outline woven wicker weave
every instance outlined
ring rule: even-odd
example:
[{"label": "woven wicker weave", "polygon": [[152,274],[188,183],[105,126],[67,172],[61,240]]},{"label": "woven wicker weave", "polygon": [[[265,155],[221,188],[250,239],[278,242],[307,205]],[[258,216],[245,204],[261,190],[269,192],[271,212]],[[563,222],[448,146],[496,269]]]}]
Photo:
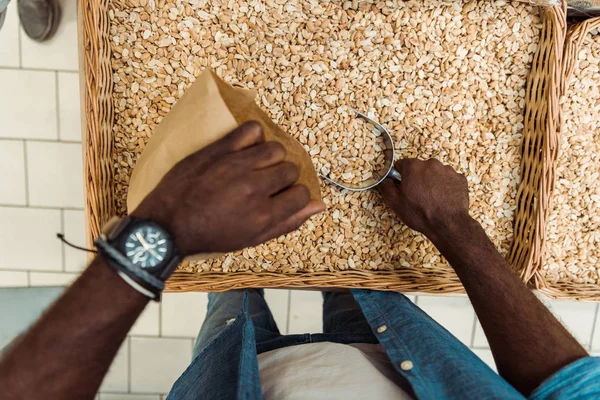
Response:
[{"label": "woven wicker weave", "polygon": [[[515,220],[514,241],[510,256],[513,267],[520,272],[524,282],[533,276],[541,256],[544,228],[548,213],[549,198],[552,188],[553,169],[552,164],[556,151],[556,141],[547,142],[558,127],[557,90],[552,86],[560,72],[559,63],[565,29],[564,10],[558,7],[542,8],[544,26],[543,33],[527,85],[527,101],[522,150],[521,181],[518,190],[518,208]],[[86,198],[87,239],[90,246],[94,237],[99,235],[103,224],[113,215],[115,209],[112,191],[112,126],[114,117],[111,101],[112,82],[108,11],[109,0],[81,0],[79,12],[81,51],[81,68],[85,83],[82,87],[85,116],[84,129],[84,170]],[[220,291],[251,287],[324,288],[354,288],[435,293],[454,293],[464,291],[457,277],[451,270],[426,270],[418,268],[389,271],[347,271],[286,274],[274,273],[207,273],[197,274],[177,271],[167,284],[169,291]]]},{"label": "woven wicker weave", "polygon": [[[577,65],[577,56],[584,44],[584,40],[591,30],[600,28],[600,18],[592,18],[569,28],[565,43],[561,72],[561,76],[557,80],[560,84],[560,96],[568,96],[567,89],[570,79]],[[574,299],[592,301],[600,301],[600,286],[589,284],[579,284],[566,282],[550,283],[546,280],[544,275],[541,271],[542,264],[541,259],[539,266],[536,270],[541,272],[535,273],[534,278],[536,287],[549,296],[553,298]],[[558,146],[558,141],[560,134],[561,123],[558,127],[559,129],[551,134],[553,145]],[[551,206],[546,209],[550,210]]]},{"label": "woven wicker weave", "polygon": [[539,48],[535,55],[526,90],[525,125],[523,133],[521,171],[522,182],[518,194],[518,208],[515,220],[515,240],[510,257],[513,265],[517,267],[524,281],[529,282],[541,265],[546,225],[548,219],[554,183],[555,168],[558,146],[557,134],[560,128],[559,102],[561,93],[562,56],[566,30],[566,6],[547,8],[543,14],[543,26]]}]

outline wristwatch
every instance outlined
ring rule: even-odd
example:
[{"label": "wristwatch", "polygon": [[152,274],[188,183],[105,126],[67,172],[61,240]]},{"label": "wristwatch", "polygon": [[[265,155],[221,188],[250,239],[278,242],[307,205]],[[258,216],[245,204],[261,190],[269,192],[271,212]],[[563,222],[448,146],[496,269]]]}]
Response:
[{"label": "wristwatch", "polygon": [[138,291],[155,300],[159,301],[165,282],[170,276],[181,260],[179,256],[171,234],[162,226],[153,220],[131,217],[127,217],[120,220],[113,219],[104,227],[103,234],[95,240],[95,244],[107,260],[109,265],[128,283]]}]

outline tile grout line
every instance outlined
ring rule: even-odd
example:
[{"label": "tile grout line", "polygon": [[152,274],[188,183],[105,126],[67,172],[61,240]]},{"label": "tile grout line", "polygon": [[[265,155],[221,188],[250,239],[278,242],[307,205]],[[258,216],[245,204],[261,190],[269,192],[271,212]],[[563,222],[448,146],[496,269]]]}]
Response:
[{"label": "tile grout line", "polygon": [[35,205],[31,206],[30,205],[6,204],[0,204],[0,208],[25,208],[43,210],[53,210],[58,211],[62,210],[71,211],[85,211],[85,209],[84,208],[74,207],[60,207]]},{"label": "tile grout line", "polygon": [[50,270],[28,269],[23,269],[5,268],[1,268],[0,266],[0,271],[7,272],[24,272],[45,273],[52,273],[61,274],[65,273],[74,274],[80,274],[80,272],[76,272],[57,270]]},{"label": "tile grout line", "polygon": [[[66,244],[61,241],[60,242],[61,246],[62,266],[62,271],[66,273],[66,250],[65,245]],[[61,232],[64,236],[66,234],[65,231],[65,214],[63,209],[60,210],[61,218]]]},{"label": "tile grout line", "polygon": [[28,163],[27,144],[25,140],[23,140],[23,144],[24,166],[24,178],[26,202],[25,201],[26,206],[24,207],[29,207],[29,192]]},{"label": "tile grout line", "polygon": [[[37,72],[58,72],[63,73],[78,74],[79,72],[78,70],[60,69],[41,68],[33,67],[22,67],[24,66],[16,67],[6,66],[2,66],[1,65],[0,70],[22,71]],[[21,62],[22,56],[20,53],[20,64]]]},{"label": "tile grout line", "polygon": [[596,304],[596,309],[594,317],[593,322],[589,344],[589,350],[592,351],[594,347],[594,338],[598,321],[598,315],[600,311],[600,304]]},{"label": "tile grout line", "polygon": [[471,338],[469,347],[472,348],[474,348],[474,343],[476,328],[478,318],[477,317],[476,313],[474,311],[474,317],[472,327]]},{"label": "tile grout line", "polygon": [[28,142],[51,143],[77,144],[82,144],[82,141],[72,140],[48,139],[36,138],[11,137],[0,137],[0,140],[11,141],[20,141],[24,140]]}]

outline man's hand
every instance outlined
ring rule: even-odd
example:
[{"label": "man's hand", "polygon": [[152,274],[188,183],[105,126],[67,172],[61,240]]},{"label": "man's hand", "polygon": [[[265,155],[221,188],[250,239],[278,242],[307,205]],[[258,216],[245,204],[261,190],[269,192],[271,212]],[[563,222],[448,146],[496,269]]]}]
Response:
[{"label": "man's hand", "polygon": [[410,228],[424,233],[453,267],[467,292],[490,344],[499,374],[523,394],[527,396],[542,382],[561,368],[578,359],[587,356],[586,352],[523,283],[496,249],[479,223],[470,217],[468,212],[469,202],[467,181],[465,177],[436,160],[421,161],[414,159],[404,159],[395,164],[402,177],[402,184],[387,178],[379,187],[386,202]]},{"label": "man's hand", "polygon": [[319,201],[311,201],[308,189],[303,185],[294,185],[299,176],[299,170],[295,164],[284,161],[286,150],[280,143],[266,142],[259,122],[248,122],[218,141],[184,159],[173,168],[131,215],[151,219],[163,225],[174,235],[177,248],[183,257],[197,253],[228,252],[259,244],[298,228],[312,215],[325,210],[325,204]]},{"label": "man's hand", "polygon": [[469,219],[469,200],[467,180],[463,175],[458,173],[451,166],[445,166],[436,159],[430,159],[426,161],[415,159],[404,159],[398,161],[395,166],[402,176],[402,184],[398,183],[390,179],[386,179],[380,186],[380,190],[386,203],[395,211],[403,222],[412,229],[420,232],[431,238],[443,227],[451,227]]}]

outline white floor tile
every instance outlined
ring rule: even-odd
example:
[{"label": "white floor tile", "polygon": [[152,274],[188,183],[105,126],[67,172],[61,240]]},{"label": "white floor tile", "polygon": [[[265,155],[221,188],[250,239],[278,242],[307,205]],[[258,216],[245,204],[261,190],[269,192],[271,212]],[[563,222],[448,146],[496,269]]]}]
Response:
[{"label": "white floor tile", "polygon": [[196,338],[198,334],[207,312],[208,298],[208,293],[190,292],[185,293],[164,293],[161,303],[162,310],[162,316],[161,321],[162,325],[161,336],[185,337]]},{"label": "white floor tile", "polygon": [[27,272],[23,271],[0,271],[0,287],[28,287],[28,279]]},{"label": "white floor tile", "polygon": [[130,394],[106,394],[100,393],[99,400],[160,400],[160,395],[152,395]]},{"label": "white floor tile", "polygon": [[100,392],[127,392],[129,384],[129,338],[127,338],[120,348],[108,371],[100,387]]},{"label": "white floor tile", "polygon": [[287,327],[290,290],[276,289],[265,289],[265,298],[281,334],[287,334]]},{"label": "white floor tile", "polygon": [[289,326],[288,334],[320,333],[323,331],[322,312],[323,299],[320,291],[315,291],[291,290]]},{"label": "white floor tile", "polygon": [[489,348],[489,344],[486,337],[483,329],[479,321],[477,320],[476,319],[476,324],[474,336],[473,341],[473,347],[484,348]]},{"label": "white floor tile", "polygon": [[20,58],[19,53],[19,21],[16,2],[14,2],[8,7],[7,12],[6,19],[2,28],[0,28],[0,67],[19,67]]},{"label": "white floor tile", "polygon": [[60,25],[54,37],[47,41],[41,43],[30,40],[22,29],[21,35],[22,41],[21,47],[22,55],[22,68],[35,68],[59,70],[67,70],[76,71],[78,68],[78,59],[77,24],[76,1],[65,0],[61,1],[62,9],[62,16]]},{"label": "white floor tile", "polygon": [[592,350],[596,352],[600,352],[600,310],[599,308],[598,313],[598,314],[596,318],[596,322],[591,346]]},{"label": "white floor tile", "polygon": [[[66,240],[78,246],[85,247],[86,243],[85,232],[85,222],[84,211],[74,210],[63,210],[63,216],[64,232]],[[63,243],[64,248],[65,262],[65,267],[66,271],[75,272],[79,272],[83,270],[87,267],[87,259],[88,253],[81,250],[75,249]]]},{"label": "white floor tile", "polygon": [[470,346],[471,343],[475,314],[467,296],[418,296],[417,305],[466,345]]},{"label": "white floor tile", "polygon": [[160,323],[159,321],[160,307],[159,303],[152,301],[146,307],[132,328],[129,333],[131,335],[158,336],[160,331]]},{"label": "white floor tile", "polygon": [[30,285],[34,287],[61,286],[65,287],[70,285],[78,278],[79,274],[75,273],[61,272],[30,272]]},{"label": "white floor tile", "polygon": [[173,384],[181,374],[189,365],[191,361],[191,339],[153,338],[141,338],[131,337],[131,391],[137,393],[165,393],[169,392]]},{"label": "white floor tile", "polygon": [[76,207],[83,208],[83,187],[82,148],[81,144],[75,143],[41,142],[27,142],[27,162],[29,199],[30,205],[39,206],[62,207]]},{"label": "white floor tile", "polygon": [[473,349],[472,351],[484,362],[493,370],[497,372],[496,364],[495,363],[491,350],[487,349]]},{"label": "white floor tile", "polygon": [[0,92],[0,121],[2,121],[2,130],[0,130],[0,137],[11,138],[38,139],[46,139],[53,140],[57,138],[56,85],[54,72],[15,70],[0,70],[0,81],[2,85]]},{"label": "white floor tile", "polygon": [[409,294],[405,294],[405,295],[411,302],[415,303],[417,300],[417,296],[415,295]]},{"label": "white floor tile", "polygon": [[591,303],[571,301],[561,301],[553,300],[548,302],[548,307],[553,313],[582,345],[589,350],[591,338],[597,307],[597,303]]},{"label": "white floor tile", "polygon": [[73,141],[82,141],[81,133],[82,127],[82,121],[80,111],[79,73],[74,73],[62,72],[58,74],[58,94],[59,98],[58,102],[59,112],[59,136],[62,140]]},{"label": "white floor tile", "polygon": [[34,209],[7,207],[0,207],[0,257],[0,269],[38,270],[45,271],[62,271],[62,258],[61,243],[56,237],[56,233],[61,231],[60,210]]},{"label": "white floor tile", "polygon": [[0,140],[0,174],[2,181],[0,185],[0,204],[11,205],[26,205],[27,201],[26,195],[25,174],[25,150],[23,141],[17,140]]}]

